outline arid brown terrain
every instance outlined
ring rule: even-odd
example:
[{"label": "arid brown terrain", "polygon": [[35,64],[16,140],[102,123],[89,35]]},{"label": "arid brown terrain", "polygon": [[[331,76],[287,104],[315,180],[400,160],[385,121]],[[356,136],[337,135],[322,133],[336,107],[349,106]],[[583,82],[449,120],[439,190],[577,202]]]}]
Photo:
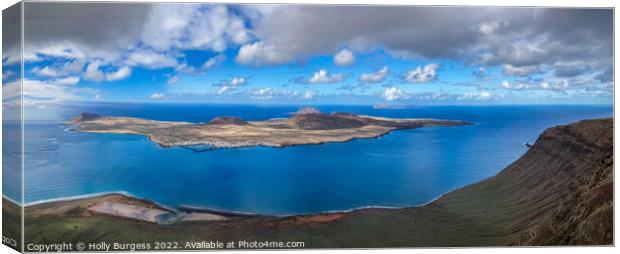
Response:
[{"label": "arid brown terrain", "polygon": [[438,120],[432,119],[393,119],[365,116],[360,116],[348,113],[337,113],[325,114],[318,112],[298,113],[287,119],[273,119],[262,121],[251,121],[247,122],[237,117],[218,117],[207,123],[196,123],[157,121],[126,117],[104,117],[91,113],[83,113],[79,116],[72,118],[72,122],[67,124],[76,126],[75,130],[83,132],[134,134],[146,136],[152,141],[164,147],[183,146],[208,146],[214,148],[229,148],[255,146],[280,147],[299,145],[320,144],[330,142],[344,142],[358,138],[373,138],[384,135],[394,130],[438,126],[455,126],[471,124],[463,121]]}]

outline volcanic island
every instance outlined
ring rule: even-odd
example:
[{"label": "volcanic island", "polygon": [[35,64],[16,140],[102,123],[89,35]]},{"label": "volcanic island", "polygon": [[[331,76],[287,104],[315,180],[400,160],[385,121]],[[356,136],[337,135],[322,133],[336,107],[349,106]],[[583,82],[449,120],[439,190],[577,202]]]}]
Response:
[{"label": "volcanic island", "polygon": [[143,135],[163,147],[178,147],[203,146],[214,149],[221,148],[233,148],[258,146],[271,147],[284,147],[298,145],[309,145],[336,142],[345,142],[360,138],[376,138],[387,134],[395,130],[410,129],[425,127],[445,127],[467,125],[471,122],[450,120],[377,117],[338,112],[332,113],[322,113],[314,109],[303,109],[287,118],[277,118],[260,121],[246,121],[237,117],[217,117],[206,123],[196,123],[148,120],[143,118],[102,116],[92,113],[82,113],[78,116],[72,118],[68,125],[75,126],[74,131],[83,132],[129,134]]}]

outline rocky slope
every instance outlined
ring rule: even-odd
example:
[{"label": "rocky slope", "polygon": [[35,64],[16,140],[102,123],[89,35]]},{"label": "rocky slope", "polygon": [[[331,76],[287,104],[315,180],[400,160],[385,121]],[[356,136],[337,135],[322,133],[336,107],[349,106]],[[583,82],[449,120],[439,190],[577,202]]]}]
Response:
[{"label": "rocky slope", "polygon": [[504,239],[498,243],[516,245],[555,245],[574,244],[579,245],[590,244],[605,245],[613,242],[613,119],[587,120],[568,125],[547,129],[525,155],[495,176],[478,183],[450,193],[431,204],[479,221],[483,227],[497,227]]},{"label": "rocky slope", "polygon": [[451,126],[468,125],[473,123],[462,121],[441,120],[433,119],[396,119],[358,115],[344,112],[335,112],[330,114],[320,113],[307,113],[294,115],[290,121],[296,128],[307,130],[332,130],[337,129],[360,128],[366,126],[379,126],[394,129],[407,129],[423,127],[440,126]]},{"label": "rocky slope", "polygon": [[246,121],[238,117],[228,117],[225,116],[221,117],[217,117],[210,121],[209,122],[208,124],[215,125],[250,125]]}]

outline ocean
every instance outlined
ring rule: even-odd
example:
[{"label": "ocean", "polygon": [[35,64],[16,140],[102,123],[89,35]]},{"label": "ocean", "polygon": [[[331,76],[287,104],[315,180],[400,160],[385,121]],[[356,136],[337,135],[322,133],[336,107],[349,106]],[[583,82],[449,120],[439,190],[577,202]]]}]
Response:
[{"label": "ocean", "polygon": [[[308,214],[321,212],[347,210],[364,207],[405,207],[425,204],[445,193],[494,175],[526,152],[526,143],[534,143],[539,134],[546,128],[579,120],[612,116],[613,106],[424,106],[396,109],[376,109],[371,106],[340,106],[336,105],[316,106],[323,112],[348,112],[367,115],[400,118],[433,118],[472,121],[474,125],[454,127],[435,127],[396,131],[376,139],[359,139],[348,142],[278,148],[256,147],[199,151],[181,147],[163,148],[141,136],[116,134],[81,133],[68,130],[63,121],[82,112],[91,112],[108,116],[127,116],[172,121],[206,122],[217,116],[236,116],[248,120],[260,120],[279,117],[288,117],[300,106],[274,106],[132,103],[101,103],[97,104],[74,104],[61,107],[60,119],[49,121],[25,121],[25,202],[30,203],[69,197],[110,192],[123,192],[171,207],[186,205],[233,211],[274,215]],[[15,193],[5,189],[5,195],[16,200]]]}]

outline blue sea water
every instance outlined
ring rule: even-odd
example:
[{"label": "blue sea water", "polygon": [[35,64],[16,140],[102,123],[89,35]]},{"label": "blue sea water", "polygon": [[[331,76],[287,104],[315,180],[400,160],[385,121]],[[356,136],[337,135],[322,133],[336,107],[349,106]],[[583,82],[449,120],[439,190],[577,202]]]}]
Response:
[{"label": "blue sea water", "polygon": [[[245,212],[278,215],[301,214],[350,209],[369,206],[403,207],[424,204],[451,190],[473,183],[493,175],[520,157],[526,150],[525,142],[533,143],[541,132],[546,128],[579,120],[612,116],[612,106],[425,106],[402,109],[375,109],[369,106],[318,106],[322,112],[342,111],[368,115],[401,118],[430,118],[464,120],[477,123],[469,126],[424,128],[397,131],[377,139],[360,139],[347,142],[277,148],[256,147],[198,152],[185,148],[163,148],[141,136],[134,135],[83,133],[68,131],[61,121],[25,122],[25,203],[105,192],[122,191],[170,206],[189,205]],[[217,116],[237,116],[249,120],[260,120],[278,117],[288,117],[298,106],[258,106],[179,104],[120,104],[103,104],[75,105],[63,107],[62,118],[66,119],[83,111],[113,116],[129,116],[160,120],[199,122],[206,122]]]}]

